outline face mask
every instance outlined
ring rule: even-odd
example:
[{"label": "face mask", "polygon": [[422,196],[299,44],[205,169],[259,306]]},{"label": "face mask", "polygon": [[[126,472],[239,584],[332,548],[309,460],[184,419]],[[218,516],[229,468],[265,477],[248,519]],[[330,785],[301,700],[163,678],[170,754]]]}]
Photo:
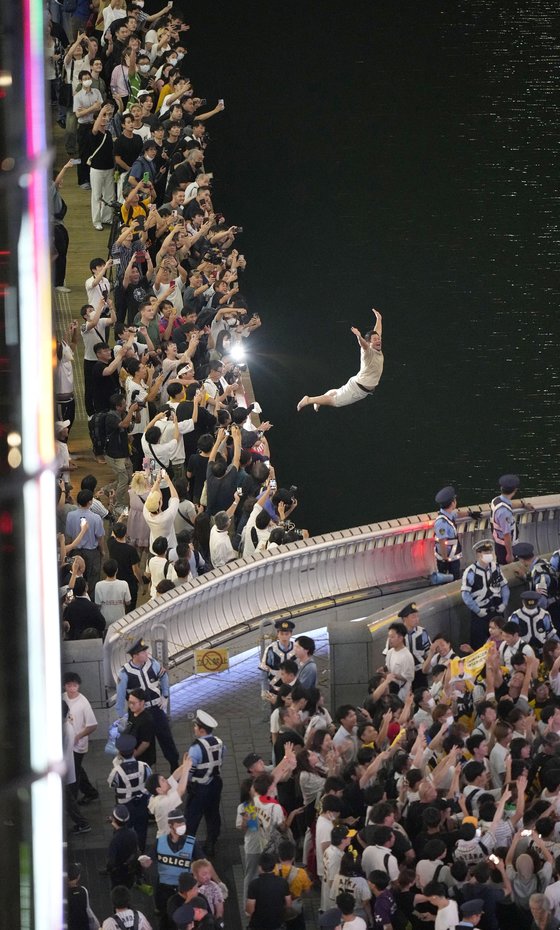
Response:
[{"label": "face mask", "polygon": [[92,84],[92,80],[90,79],[84,79],[82,82],[82,87],[86,89],[88,89]]},{"label": "face mask", "polygon": [[434,698],[430,697],[427,702],[426,701],[428,707],[431,709],[435,707],[435,702]]},{"label": "face mask", "polygon": [[184,57],[184,53],[177,53],[177,57],[178,61],[182,60]]},{"label": "face mask", "polygon": [[177,835],[182,836],[186,834],[186,824],[181,824],[183,825],[178,825],[175,827],[175,831]]},{"label": "face mask", "polygon": [[482,553],[481,556],[481,561],[486,564],[490,564],[494,561],[494,557],[492,553]]},{"label": "face mask", "polygon": [[145,155],[144,157],[146,161],[150,162],[153,161],[153,156],[151,156]]},{"label": "face mask", "polygon": [[150,69],[150,65],[148,64],[149,65],[144,64],[139,66],[139,69],[141,73],[148,73]]},{"label": "face mask", "polygon": [[170,63],[172,66],[176,66],[177,64],[177,57],[176,59],[172,59],[171,58]]}]

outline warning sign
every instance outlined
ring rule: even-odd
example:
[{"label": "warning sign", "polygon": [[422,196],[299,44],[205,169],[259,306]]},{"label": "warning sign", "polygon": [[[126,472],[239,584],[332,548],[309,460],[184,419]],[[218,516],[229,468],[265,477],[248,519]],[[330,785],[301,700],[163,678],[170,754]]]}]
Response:
[{"label": "warning sign", "polygon": [[217,648],[213,649],[203,649],[195,650],[194,654],[195,664],[195,674],[203,674],[221,672],[229,669],[229,654],[227,649],[223,648]]}]

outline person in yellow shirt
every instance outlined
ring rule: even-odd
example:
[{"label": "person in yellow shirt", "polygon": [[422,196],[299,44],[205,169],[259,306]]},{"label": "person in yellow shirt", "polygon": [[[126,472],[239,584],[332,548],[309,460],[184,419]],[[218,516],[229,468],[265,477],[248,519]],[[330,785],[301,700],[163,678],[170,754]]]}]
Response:
[{"label": "person in yellow shirt", "polygon": [[303,897],[310,892],[313,883],[305,869],[294,865],[295,851],[294,843],[286,839],[279,842],[278,853],[279,862],[274,868],[274,873],[287,881],[292,899],[291,910],[294,916],[287,919],[287,926],[292,930],[305,930],[305,920],[303,908]]}]

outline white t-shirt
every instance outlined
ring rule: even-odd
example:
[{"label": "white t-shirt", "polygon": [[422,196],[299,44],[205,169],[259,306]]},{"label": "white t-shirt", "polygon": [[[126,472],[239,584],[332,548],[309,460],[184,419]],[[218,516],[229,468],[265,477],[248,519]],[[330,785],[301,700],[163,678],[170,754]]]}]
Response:
[{"label": "white t-shirt", "polygon": [[[179,275],[175,280],[175,286],[171,292],[166,296],[166,300],[171,301],[176,310],[181,314],[183,307],[183,283],[182,279]],[[169,283],[158,285],[159,286],[154,285],[152,289],[156,297],[160,297],[163,292],[167,293],[170,281]]]},{"label": "white t-shirt", "polygon": [[323,856],[321,848],[325,843],[330,844],[330,842],[333,826],[333,821],[322,815],[317,818],[316,827],[316,867],[318,876],[322,878],[323,872]]},{"label": "white t-shirt", "polygon": [[107,329],[111,324],[110,319],[104,318],[99,320],[95,327],[88,329],[86,323],[83,323],[80,329],[81,334],[84,345],[84,360],[96,362],[97,358],[93,350],[95,345],[99,343],[107,341]]},{"label": "white t-shirt", "polygon": [[490,753],[489,761],[490,771],[492,782],[494,788],[501,788],[503,785],[503,777],[505,770],[505,763],[506,757],[509,753],[509,749],[502,746],[497,742]]},{"label": "white t-shirt", "polygon": [[557,919],[560,917],[560,880],[549,885],[545,888],[544,893],[550,904],[554,915]]},{"label": "white t-shirt", "polygon": [[283,808],[279,803],[273,802],[265,803],[259,797],[255,797],[253,801],[256,809],[259,826],[259,832],[264,849],[274,826],[284,823],[285,819]]},{"label": "white t-shirt", "polygon": [[74,387],[73,364],[74,354],[72,349],[69,344],[62,340],[61,342],[62,348],[62,357],[57,360],[54,378],[54,383],[55,395],[69,394],[73,393]]},{"label": "white t-shirt", "polygon": [[399,697],[405,698],[410,690],[411,684],[415,674],[414,659],[411,652],[406,647],[398,650],[392,648],[388,650],[385,663],[388,671],[405,679],[404,683],[399,682]]},{"label": "white t-shirt", "polygon": [[[130,376],[125,380],[126,404],[128,409],[132,403],[141,402],[145,402],[148,395],[148,391],[146,385],[142,382],[137,382]],[[132,429],[129,430],[129,434],[133,434],[144,433],[149,423],[149,413],[147,403],[146,406],[140,409],[137,413],[139,413],[139,422],[133,422]],[[133,400],[132,394],[135,395]]]},{"label": "white t-shirt", "polygon": [[[86,727],[97,726],[97,721],[89,701],[85,696],[79,693],[76,697],[71,699],[64,692],[62,696],[69,709],[66,719],[73,727],[76,734],[80,732]],[[84,736],[74,745],[73,750],[78,753],[86,753],[88,749],[89,736]]]},{"label": "white t-shirt", "polygon": [[[150,597],[155,597],[157,593],[156,589],[159,582],[166,578],[174,583],[177,581],[177,576],[173,566],[164,556],[154,556],[148,560],[147,571],[151,579]],[[167,564],[167,573],[165,570]]]},{"label": "white t-shirt", "polygon": [[382,351],[372,348],[364,349],[360,347],[360,370],[355,379],[361,384],[368,388],[373,388],[378,384],[383,371],[384,357]]},{"label": "white t-shirt", "polygon": [[228,562],[237,558],[237,554],[233,547],[227,531],[219,531],[216,526],[212,526],[210,533],[210,559],[215,569],[224,566]]},{"label": "white t-shirt", "polygon": [[[122,925],[129,930],[134,926],[135,911],[129,908],[118,910],[118,916],[123,925],[117,924],[113,917],[109,917],[103,921],[101,930],[120,930]],[[139,916],[138,925],[138,930],[152,930],[151,925],[143,914],[137,910]]]},{"label": "white t-shirt", "polygon": [[362,869],[365,875],[369,875],[373,870],[381,870],[387,872],[391,881],[395,881],[398,877],[399,871],[397,860],[388,847],[373,845],[366,847],[362,855]]},{"label": "white t-shirt", "polygon": [[93,274],[85,281],[85,287],[87,295],[87,302],[97,310],[100,300],[106,300],[110,294],[111,284],[107,277],[103,276],[97,285],[93,284],[95,278]]},{"label": "white t-shirt", "polygon": [[434,930],[453,930],[459,922],[459,917],[458,908],[456,902],[450,899],[448,903],[445,907],[438,910],[434,926]]},{"label": "white t-shirt", "polygon": [[170,790],[164,795],[154,795],[150,797],[148,804],[148,809],[156,820],[157,832],[156,837],[164,836],[169,832],[168,817],[169,812],[177,808],[181,807],[183,802],[177,790],[177,781],[172,775],[167,780],[170,786]]},{"label": "white t-shirt", "polygon": [[167,538],[168,542],[168,548],[176,547],[177,542],[174,524],[179,504],[179,498],[170,498],[167,509],[156,514],[151,514],[144,503],[143,516],[150,530],[150,552],[154,540],[159,536],[163,536]]},{"label": "white t-shirt", "polygon": [[129,587],[127,582],[116,578],[114,581],[104,580],[97,583],[95,589],[95,603],[99,606],[108,626],[112,623],[121,619],[126,614],[126,606],[130,605],[131,597]]}]

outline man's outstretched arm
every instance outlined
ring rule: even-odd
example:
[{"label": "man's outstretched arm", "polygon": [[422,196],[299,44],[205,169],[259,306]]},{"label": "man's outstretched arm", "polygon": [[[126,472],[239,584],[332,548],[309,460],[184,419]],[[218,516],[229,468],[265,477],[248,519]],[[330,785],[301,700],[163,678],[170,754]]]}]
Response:
[{"label": "man's outstretched arm", "polygon": [[366,349],[370,348],[369,344],[362,336],[359,330],[355,327],[351,327],[351,331],[356,337],[359,344],[362,349]]},{"label": "man's outstretched arm", "polygon": [[376,318],[376,322],[374,328],[374,330],[381,338],[382,334],[382,317],[381,313],[374,308],[371,309]]}]

